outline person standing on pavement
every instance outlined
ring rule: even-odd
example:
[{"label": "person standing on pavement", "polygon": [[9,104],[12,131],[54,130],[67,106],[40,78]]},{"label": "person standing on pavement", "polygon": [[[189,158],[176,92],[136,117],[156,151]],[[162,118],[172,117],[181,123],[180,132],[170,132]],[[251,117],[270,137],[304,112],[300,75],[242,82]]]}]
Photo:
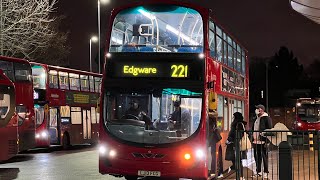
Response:
[{"label": "person standing on pavement", "polygon": [[[255,177],[259,177],[263,176],[263,178],[267,178],[269,173],[268,168],[268,161],[267,146],[269,142],[269,140],[265,137],[261,135],[264,130],[273,128],[272,127],[272,121],[268,114],[265,111],[265,106],[260,104],[255,106],[255,113],[257,117],[252,127],[253,132],[252,139],[252,143],[254,150],[254,157],[256,164],[256,174],[252,176]],[[263,161],[264,171],[262,174],[261,171],[261,165]]]}]

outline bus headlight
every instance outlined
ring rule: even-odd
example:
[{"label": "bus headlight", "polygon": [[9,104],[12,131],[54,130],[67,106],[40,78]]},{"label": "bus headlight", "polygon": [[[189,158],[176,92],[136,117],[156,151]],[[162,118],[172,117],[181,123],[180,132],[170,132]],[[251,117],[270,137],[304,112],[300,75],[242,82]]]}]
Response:
[{"label": "bus headlight", "polygon": [[44,131],[41,133],[41,137],[43,138],[47,138],[48,137],[48,133]]},{"label": "bus headlight", "polygon": [[99,147],[99,152],[101,155],[105,155],[107,150],[105,146],[101,145]]},{"label": "bus headlight", "polygon": [[202,159],[204,157],[204,153],[203,150],[199,149],[197,149],[196,152],[196,156],[198,159]]},{"label": "bus headlight", "polygon": [[301,121],[300,123],[299,121],[297,124],[298,127],[301,127],[302,125]]},{"label": "bus headlight", "polygon": [[202,53],[200,53],[199,56],[200,59],[202,59],[206,56]]},{"label": "bus headlight", "polygon": [[35,137],[38,139],[40,138],[40,134],[38,132]]},{"label": "bus headlight", "polygon": [[116,151],[114,150],[110,150],[109,153],[110,158],[111,157],[115,157],[116,155]]}]

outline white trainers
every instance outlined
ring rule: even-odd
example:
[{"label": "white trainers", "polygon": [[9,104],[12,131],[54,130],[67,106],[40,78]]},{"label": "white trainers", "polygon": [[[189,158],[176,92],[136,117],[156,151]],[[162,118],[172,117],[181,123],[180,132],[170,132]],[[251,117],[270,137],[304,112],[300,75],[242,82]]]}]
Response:
[{"label": "white trainers", "polygon": [[227,174],[228,172],[229,174],[231,170],[231,166],[230,168],[229,166]]},{"label": "white trainers", "polygon": [[257,178],[262,176],[261,172],[258,173],[251,176],[251,177],[255,178],[256,177]]},{"label": "white trainers", "polygon": [[263,173],[262,177],[263,175],[263,178],[268,179],[268,173]]},{"label": "white trainers", "polygon": [[217,178],[219,179],[224,177],[223,174],[220,174]]}]

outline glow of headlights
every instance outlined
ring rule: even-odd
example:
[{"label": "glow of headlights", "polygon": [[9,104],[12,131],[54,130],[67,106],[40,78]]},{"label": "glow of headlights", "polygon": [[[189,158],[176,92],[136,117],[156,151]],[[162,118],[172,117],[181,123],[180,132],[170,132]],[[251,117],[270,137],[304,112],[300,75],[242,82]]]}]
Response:
[{"label": "glow of headlights", "polygon": [[47,136],[47,132],[42,132],[41,135],[42,138],[46,138]]},{"label": "glow of headlights", "polygon": [[111,150],[109,153],[110,158],[111,157],[115,157],[116,155],[116,151],[115,150]]},{"label": "glow of headlights", "polygon": [[100,146],[99,149],[100,154],[104,155],[106,152],[107,151],[105,146]]},{"label": "glow of headlights", "polygon": [[35,137],[38,138],[40,138],[40,134],[37,133]]},{"label": "glow of headlights", "polygon": [[300,128],[302,125],[302,123],[298,122],[297,124]]},{"label": "glow of headlights", "polygon": [[191,155],[188,153],[187,152],[184,156],[185,160],[190,160],[191,159]]},{"label": "glow of headlights", "polygon": [[204,54],[202,53],[200,53],[199,56],[200,59],[203,59],[204,58]]},{"label": "glow of headlights", "polygon": [[204,157],[204,153],[201,149],[197,149],[199,150],[196,150],[196,157],[200,159],[202,159]]}]

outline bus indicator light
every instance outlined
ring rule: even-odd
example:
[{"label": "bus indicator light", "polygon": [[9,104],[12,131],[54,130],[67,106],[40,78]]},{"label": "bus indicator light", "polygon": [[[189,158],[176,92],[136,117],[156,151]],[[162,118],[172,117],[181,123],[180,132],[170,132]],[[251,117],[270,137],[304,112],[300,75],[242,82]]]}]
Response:
[{"label": "bus indicator light", "polygon": [[188,153],[187,152],[184,156],[185,160],[190,160],[191,159],[191,155]]}]

